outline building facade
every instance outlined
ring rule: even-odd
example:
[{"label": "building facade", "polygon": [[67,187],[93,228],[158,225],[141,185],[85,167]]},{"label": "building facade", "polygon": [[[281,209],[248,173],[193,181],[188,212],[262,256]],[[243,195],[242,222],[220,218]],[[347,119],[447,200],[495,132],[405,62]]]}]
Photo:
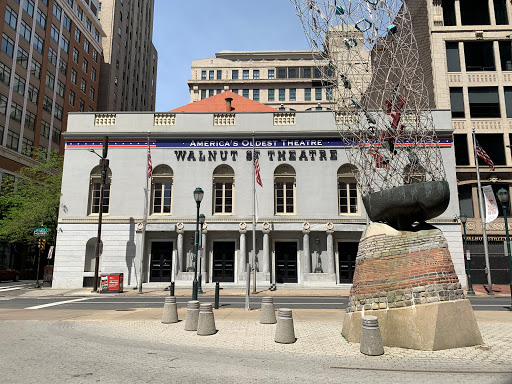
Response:
[{"label": "building facade", "polygon": [[155,106],[158,55],[152,41],[154,6],[154,0],[141,1],[129,0],[102,0],[99,17],[106,34],[102,40],[104,56],[101,65],[101,84],[98,110],[105,111],[154,111]]},{"label": "building facade", "polygon": [[[451,109],[460,210],[468,216],[467,229],[473,279],[474,283],[487,283],[485,268],[481,218],[478,206],[476,167],[472,134],[473,128],[479,143],[492,159],[496,167],[494,172],[479,158],[481,185],[491,185],[495,193],[501,188],[505,188],[509,193],[512,180],[511,130],[512,116],[512,52],[511,48],[512,26],[512,6],[509,1],[501,0],[428,0],[407,2],[411,11],[422,64],[433,95],[433,108]],[[486,225],[489,241],[491,276],[494,283],[507,285],[509,280],[507,256],[504,250],[505,232],[502,210],[500,208],[500,217],[493,222]]]},{"label": "building facade", "polygon": [[[257,103],[232,93],[226,93],[229,97],[222,94],[192,104],[210,112],[187,112],[185,107],[166,113],[70,114],[71,128],[66,134],[66,149],[53,288],[76,288],[92,284],[98,215],[99,170],[96,157],[87,149],[100,149],[103,136],[109,135],[109,186],[105,192],[106,206],[103,211],[101,273],[124,273],[126,286],[136,286],[140,275],[139,264],[143,260],[142,276],[145,286],[167,286],[172,279],[178,287],[191,287],[194,271],[196,208],[193,192],[197,186],[205,191],[199,210],[207,217],[200,236],[203,249],[198,268],[206,285],[218,281],[231,286],[244,286],[247,264],[252,262],[253,168],[253,138],[258,157],[262,186],[256,185],[257,216],[255,250],[258,286],[267,288],[271,284],[310,287],[347,287],[351,283],[359,239],[368,222],[354,178],[355,169],[349,162],[332,112],[283,112],[253,108]],[[458,211],[454,158],[449,111],[435,111],[434,117],[441,140],[441,150],[452,194],[448,209],[431,223],[444,232],[459,279],[465,283],[460,226],[454,218]],[[150,206],[145,236],[143,232],[144,193],[147,177],[148,131],[153,171],[149,184]],[[221,99],[225,104],[212,111],[216,100]]]}]

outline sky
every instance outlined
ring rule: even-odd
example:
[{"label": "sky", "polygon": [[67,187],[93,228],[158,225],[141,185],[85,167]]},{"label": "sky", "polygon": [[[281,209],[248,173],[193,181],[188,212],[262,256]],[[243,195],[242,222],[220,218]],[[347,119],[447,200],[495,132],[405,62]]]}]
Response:
[{"label": "sky", "polygon": [[155,0],[153,35],[153,42],[158,52],[158,63],[156,105],[156,111],[167,111],[189,103],[190,97],[187,83],[191,75],[191,62],[198,59],[215,57],[215,53],[224,50],[240,51],[261,50],[303,50],[309,48],[300,20],[296,15],[293,3],[289,0],[181,0]]}]

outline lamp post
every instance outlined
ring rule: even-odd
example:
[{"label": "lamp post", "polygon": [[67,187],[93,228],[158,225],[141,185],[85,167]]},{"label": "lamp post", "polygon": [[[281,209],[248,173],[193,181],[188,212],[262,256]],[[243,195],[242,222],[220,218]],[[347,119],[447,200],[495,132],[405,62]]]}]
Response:
[{"label": "lamp post", "polygon": [[507,215],[507,206],[509,202],[509,195],[506,189],[502,188],[497,192],[498,199],[500,200],[502,206],[504,218],[506,237],[507,250],[509,263],[510,282],[511,294],[511,304],[508,310],[512,311],[512,260],[510,244]]},{"label": "lamp post", "polygon": [[466,260],[466,270],[468,282],[468,288],[467,295],[475,295],[475,293],[472,286],[471,271],[470,264],[470,258],[467,257],[467,239],[466,230],[467,216],[465,213],[461,213],[460,216],[460,220],[463,226],[464,236],[464,256]]},{"label": "lamp post", "polygon": [[199,218],[200,229],[199,234],[199,248],[201,253],[199,257],[199,268],[198,289],[198,293],[204,293],[202,290],[202,266],[204,254],[203,248],[205,244],[202,244],[202,231],[203,225],[205,222],[205,215],[200,213]]},{"label": "lamp post", "polygon": [[192,300],[197,300],[198,288],[197,274],[198,254],[198,249],[199,241],[198,237],[199,233],[199,213],[200,205],[204,195],[204,191],[198,186],[193,193],[194,198],[196,202],[197,211],[196,218],[195,244],[195,253],[194,274]]}]

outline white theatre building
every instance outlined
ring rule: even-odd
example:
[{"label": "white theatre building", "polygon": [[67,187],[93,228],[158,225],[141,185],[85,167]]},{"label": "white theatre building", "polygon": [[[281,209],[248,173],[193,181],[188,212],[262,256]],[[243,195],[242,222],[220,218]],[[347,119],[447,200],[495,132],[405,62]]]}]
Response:
[{"label": "white theatre building", "polygon": [[[99,273],[123,273],[125,286],[137,287],[140,275],[139,265],[143,257],[142,279],[145,287],[166,287],[173,278],[177,287],[188,287],[192,284],[195,251],[196,203],[192,194],[197,186],[205,190],[199,211],[207,216],[202,231],[203,257],[200,269],[204,285],[219,281],[225,286],[244,286],[246,264],[252,260],[252,200],[253,180],[252,141],[254,136],[261,170],[262,187],[257,185],[256,267],[258,288],[267,288],[273,283],[282,286],[317,287],[321,288],[346,287],[351,284],[359,238],[368,223],[354,177],[355,168],[348,161],[345,146],[338,133],[333,112],[323,111],[282,112],[230,92],[225,92],[166,113],[82,113],[69,115],[68,130],[65,134],[66,148],[53,284],[53,288],[75,288],[92,285],[99,205],[99,158],[88,150],[93,149],[100,155],[104,135],[109,137],[109,168],[101,238],[103,244]],[[441,229],[447,239],[457,274],[464,284],[465,277],[460,226],[455,219],[458,209],[455,163],[449,111],[433,111],[447,176],[452,192],[448,209],[431,223]],[[144,196],[147,174],[147,149],[148,133],[150,138],[153,173],[149,183],[150,192],[149,213],[145,236],[143,236]]]}]

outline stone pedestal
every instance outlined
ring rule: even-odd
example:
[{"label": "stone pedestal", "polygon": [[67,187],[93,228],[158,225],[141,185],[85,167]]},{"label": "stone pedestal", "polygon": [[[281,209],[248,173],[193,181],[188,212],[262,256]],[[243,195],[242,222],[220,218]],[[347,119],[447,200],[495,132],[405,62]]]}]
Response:
[{"label": "stone pedestal", "polygon": [[384,345],[423,350],[435,350],[469,346],[482,344],[482,339],[469,301],[465,299],[452,263],[446,239],[438,228],[430,227],[415,231],[398,231],[389,226],[379,223],[373,223],[365,231],[360,242],[356,262],[353,285],[351,290],[342,333],[348,341],[359,342],[363,315],[377,315]]}]

